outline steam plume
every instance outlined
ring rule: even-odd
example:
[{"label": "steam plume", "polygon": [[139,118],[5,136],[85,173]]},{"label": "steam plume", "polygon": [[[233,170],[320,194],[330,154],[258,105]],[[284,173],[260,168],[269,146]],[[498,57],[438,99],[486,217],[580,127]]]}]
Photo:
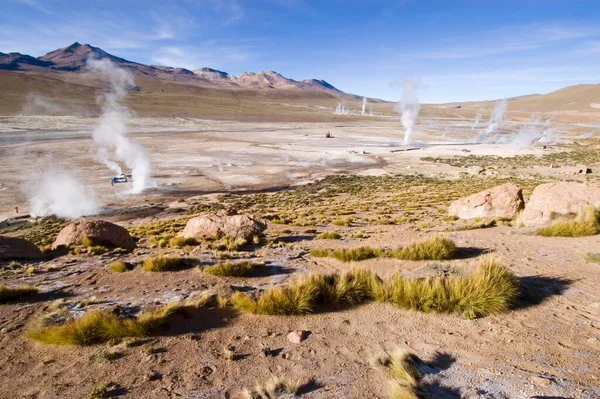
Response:
[{"label": "steam plume", "polygon": [[497,132],[499,127],[501,126],[504,121],[504,115],[507,109],[508,103],[508,99],[503,99],[496,102],[494,110],[488,126],[486,130],[486,134],[495,133]]},{"label": "steam plume", "polygon": [[85,189],[76,178],[65,172],[46,172],[38,177],[40,179],[35,186],[29,201],[32,216],[37,217],[42,217],[53,215],[60,217],[73,219],[88,215],[96,214],[99,210],[99,206],[96,198]]},{"label": "steam plume", "polygon": [[346,108],[346,103],[343,101],[337,104],[337,105],[334,113],[337,115],[351,115],[353,111],[348,108]]},{"label": "steam plume", "polygon": [[364,116],[366,112],[367,98],[365,97],[363,97],[362,104],[362,115]]},{"label": "steam plume", "polygon": [[93,139],[98,146],[97,155],[98,159],[117,174],[123,173],[119,163],[123,163],[131,170],[133,183],[132,193],[140,193],[150,185],[150,163],[146,149],[142,146],[129,140],[127,136],[128,131],[126,123],[130,116],[129,110],[121,104],[127,93],[127,88],[134,86],[134,80],[132,75],[129,71],[119,68],[109,60],[105,59],[100,60],[88,59],[87,64],[88,70],[101,73],[109,80],[111,91],[97,99],[102,108],[102,112],[98,124],[92,134]]},{"label": "steam plume", "polygon": [[394,110],[401,115],[401,122],[405,130],[404,141],[404,145],[409,145],[415,128],[415,122],[420,110],[420,102],[416,95],[417,82],[410,80],[404,81],[402,100],[397,103]]}]

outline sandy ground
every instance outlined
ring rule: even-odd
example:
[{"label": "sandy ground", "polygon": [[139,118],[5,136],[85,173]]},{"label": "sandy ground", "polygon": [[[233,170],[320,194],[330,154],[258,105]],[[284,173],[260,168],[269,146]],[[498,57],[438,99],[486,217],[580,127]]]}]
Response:
[{"label": "sandy ground", "polygon": [[[265,247],[243,256],[265,260],[271,273],[257,278],[217,278],[192,269],[166,273],[148,273],[138,269],[117,275],[103,267],[117,257],[135,263],[152,254],[179,253],[183,250],[141,248],[131,254],[94,257],[67,255],[40,265],[41,269],[53,264],[54,269],[33,274],[10,273],[2,278],[2,284],[35,283],[45,294],[31,302],[0,305],[0,398],[84,398],[103,380],[117,384],[110,395],[137,398],[238,398],[243,387],[251,387],[275,374],[314,382],[305,389],[303,398],[387,398],[389,375],[371,364],[373,358],[398,347],[409,348],[425,360],[445,358],[450,361],[437,363],[425,380],[437,389],[439,398],[573,398],[592,399],[600,397],[600,265],[582,261],[582,254],[600,252],[598,236],[574,239],[535,237],[510,226],[447,233],[460,247],[494,252],[520,279],[523,291],[518,307],[506,313],[477,320],[464,320],[455,315],[422,314],[376,303],[348,309],[327,309],[309,316],[283,317],[237,314],[228,309],[203,310],[190,319],[183,319],[159,336],[149,338],[140,346],[55,347],[38,344],[23,338],[28,325],[60,296],[76,306],[94,296],[93,310],[117,304],[131,308],[169,303],[208,288],[221,292],[286,283],[301,273],[342,271],[358,266],[374,270],[383,278],[398,272],[417,275],[426,263],[375,259],[352,265],[309,256],[309,249],[322,246],[402,245],[437,232],[403,225],[361,227],[371,238],[322,241],[302,234],[303,228],[291,228],[291,244],[280,247]],[[355,123],[248,123],[186,119],[132,119],[132,139],[148,148],[156,187],[139,196],[125,195],[126,185],[110,187],[111,170],[94,160],[90,132],[96,120],[76,117],[5,117],[0,119],[0,213],[12,217],[14,205],[28,212],[26,182],[51,167],[71,172],[101,199],[109,220],[120,220],[115,211],[150,202],[167,206],[171,201],[220,192],[271,189],[308,182],[333,173],[381,174],[392,173],[460,174],[464,169],[419,161],[423,156],[542,154],[553,149],[505,144],[470,144],[478,133],[458,118],[422,122],[411,151],[401,151],[402,131],[396,118],[371,118]],[[559,141],[571,141],[596,129],[573,124],[557,126]],[[300,329],[312,332],[302,344],[290,344],[285,334]],[[122,356],[110,362],[99,362],[93,357],[106,350],[118,351]],[[478,260],[468,257],[446,262],[454,266],[470,267]],[[231,344],[243,358],[232,362],[222,353]],[[191,253],[203,263],[216,263],[215,253]],[[282,349],[276,357],[263,357],[262,348]],[[509,136],[520,130],[517,122],[506,128]],[[269,225],[268,234],[277,235],[282,225]],[[335,227],[349,238],[354,227]],[[513,174],[527,173],[517,167]]]}]

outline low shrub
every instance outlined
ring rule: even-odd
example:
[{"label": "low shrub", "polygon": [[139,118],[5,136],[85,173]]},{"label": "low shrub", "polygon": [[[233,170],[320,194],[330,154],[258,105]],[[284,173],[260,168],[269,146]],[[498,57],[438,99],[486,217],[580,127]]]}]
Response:
[{"label": "low shrub", "polygon": [[178,236],[171,238],[169,241],[169,246],[171,247],[175,247],[179,248],[189,246],[194,246],[198,245],[198,241],[195,238],[191,237],[187,237]]},{"label": "low shrub", "polygon": [[127,271],[128,267],[126,263],[122,261],[118,260],[113,262],[108,265],[109,270],[116,273],[122,273]]},{"label": "low shrub", "polygon": [[77,345],[86,346],[126,338],[136,338],[148,335],[165,325],[172,315],[179,312],[183,312],[187,309],[197,309],[205,307],[211,299],[211,295],[203,295],[197,298],[189,300],[183,303],[177,303],[150,309],[142,313],[137,317],[121,317],[109,310],[101,310],[91,311],[77,319],[72,318],[62,325],[43,325],[31,328],[27,331],[26,336],[31,339],[45,344],[66,345]]},{"label": "low shrub", "polygon": [[10,288],[0,284],[0,303],[4,303],[18,300],[24,297],[32,296],[37,294],[39,290],[35,287],[27,285],[23,285],[16,288]]},{"label": "low shrub", "polygon": [[349,305],[353,306],[372,299],[381,302],[389,302],[401,308],[427,312],[450,313],[459,313],[464,317],[469,319],[487,316],[507,310],[516,298],[519,290],[517,278],[507,268],[497,262],[494,258],[486,257],[474,271],[466,275],[455,275],[447,277],[435,277],[423,279],[407,279],[398,274],[384,283],[373,272],[359,269],[343,274],[313,275],[300,279],[288,286],[270,288],[256,298],[250,295],[237,292],[231,297],[231,302],[234,307],[251,313],[273,315],[295,315],[309,313],[319,304]]},{"label": "low shrub", "polygon": [[236,263],[229,262],[221,263],[211,266],[203,268],[204,273],[224,277],[244,277],[249,275],[259,268],[264,266],[264,263],[255,263],[248,261],[241,262],[234,262]]},{"label": "low shrub", "polygon": [[600,210],[590,207],[586,207],[580,212],[574,220],[570,221],[557,221],[549,226],[539,229],[536,233],[537,235],[545,237],[579,237],[596,235],[600,233]]},{"label": "low shrub", "polygon": [[150,272],[156,272],[171,271],[179,269],[186,266],[187,260],[186,258],[176,257],[159,257],[146,258],[142,265],[144,270]]},{"label": "low shrub", "polygon": [[393,250],[390,255],[392,257],[397,259],[414,261],[431,260],[445,260],[452,259],[456,253],[456,244],[450,239],[441,236],[437,236],[432,238],[410,244],[408,246],[398,249]]},{"label": "low shrub", "polygon": [[245,389],[243,392],[243,399],[273,399],[289,395],[295,396],[298,392],[301,386],[300,382],[295,380],[274,376],[273,376],[263,384],[257,384],[254,389]]},{"label": "low shrub", "polygon": [[338,240],[342,238],[342,237],[339,233],[335,232],[324,232],[318,235],[317,235],[316,239],[327,239]]}]

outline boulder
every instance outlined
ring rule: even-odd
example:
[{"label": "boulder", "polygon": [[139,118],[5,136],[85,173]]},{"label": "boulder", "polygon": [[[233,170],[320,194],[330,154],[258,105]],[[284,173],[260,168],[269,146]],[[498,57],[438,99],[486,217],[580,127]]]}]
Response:
[{"label": "boulder", "polygon": [[582,183],[570,182],[560,182],[556,183],[543,184],[536,187],[523,212],[519,218],[519,222],[526,226],[539,226],[560,218],[572,218],[584,208],[589,206],[600,207],[600,188],[596,187],[592,187]]},{"label": "boulder", "polygon": [[245,215],[203,215],[189,220],[184,229],[181,235],[186,238],[193,238],[200,239],[204,237],[208,237],[227,236],[235,239],[242,238],[250,241],[256,235],[260,235],[267,227],[265,223],[251,216]]},{"label": "boulder", "polygon": [[33,260],[42,259],[43,255],[39,248],[30,241],[20,238],[0,236],[0,260],[7,260],[18,259]]},{"label": "boulder", "polygon": [[61,246],[82,245],[84,237],[88,236],[93,239],[97,244],[109,247],[119,247],[132,251],[137,245],[126,229],[113,223],[100,220],[81,220],[70,224],[63,228],[59,233],[52,246],[53,249]]},{"label": "boulder", "polygon": [[516,185],[512,183],[507,183],[457,200],[452,203],[449,208],[449,215],[462,219],[485,218],[492,218],[513,219],[524,206],[524,202],[521,189]]}]

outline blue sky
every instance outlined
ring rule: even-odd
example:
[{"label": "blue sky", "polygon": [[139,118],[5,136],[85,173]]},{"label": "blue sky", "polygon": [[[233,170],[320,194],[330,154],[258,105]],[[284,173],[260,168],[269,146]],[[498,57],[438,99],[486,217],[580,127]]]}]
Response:
[{"label": "blue sky", "polygon": [[443,102],[490,99],[549,92],[568,85],[583,83],[597,83],[600,79],[600,1],[596,0],[370,0],[171,0],[0,0],[0,52],[16,51],[38,56],[76,41],[100,47],[113,54],[138,62],[182,67],[193,69],[207,66],[238,75],[246,71],[274,70],[293,79],[321,78],[347,92],[393,100],[400,99],[402,80],[417,78],[420,82],[419,96],[423,102]]}]

